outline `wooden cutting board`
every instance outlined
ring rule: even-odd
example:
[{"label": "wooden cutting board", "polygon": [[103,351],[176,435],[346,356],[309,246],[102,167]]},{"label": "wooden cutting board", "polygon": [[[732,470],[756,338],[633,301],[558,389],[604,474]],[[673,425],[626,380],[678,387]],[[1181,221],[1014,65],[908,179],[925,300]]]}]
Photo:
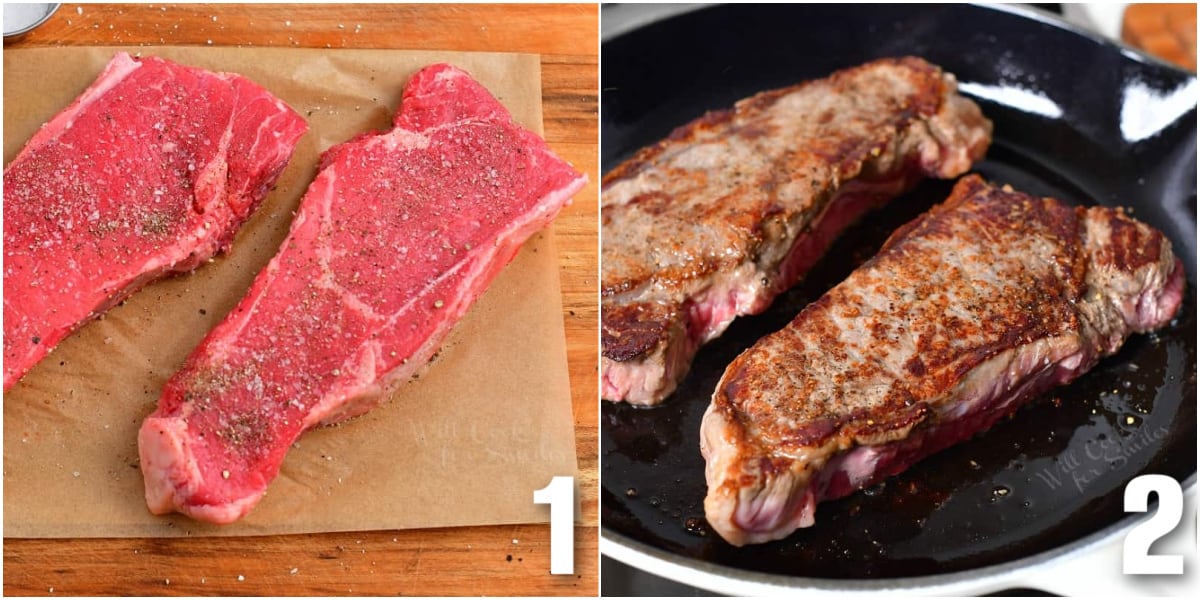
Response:
[{"label": "wooden cutting board", "polygon": [[531,525],[255,537],[245,538],[36,540],[4,539],[4,593],[15,595],[69,594],[204,595],[402,594],[407,595],[593,595],[597,593],[597,516],[596,303],[597,144],[598,8],[594,5],[468,5],[454,6],[312,5],[65,5],[44,25],[5,48],[68,45],[199,45],[328,48],[384,48],[541,53],[545,137],[557,153],[587,173],[591,182],[555,223],[553,231],[559,258],[582,501],[582,519],[575,529],[575,575],[549,575],[549,526]]}]

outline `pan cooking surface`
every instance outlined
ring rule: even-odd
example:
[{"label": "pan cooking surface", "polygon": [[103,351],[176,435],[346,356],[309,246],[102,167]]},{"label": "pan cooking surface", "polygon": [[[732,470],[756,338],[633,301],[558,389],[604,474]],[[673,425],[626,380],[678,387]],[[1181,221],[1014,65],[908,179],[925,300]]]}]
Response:
[{"label": "pan cooking surface", "polygon": [[929,575],[999,564],[1063,545],[1121,520],[1123,485],[1139,473],[1163,473],[1182,481],[1195,473],[1196,422],[1195,257],[1196,229],[1196,80],[1173,69],[1123,56],[1118,49],[1049,24],[994,9],[966,6],[897,7],[763,6],[709,8],[641,28],[605,43],[602,79],[602,158],[605,170],[694,117],[762,90],[816,77],[881,56],[917,54],[954,73],[995,124],[995,144],[975,170],[990,180],[1076,203],[1128,206],[1135,216],[1165,231],[1187,266],[1188,289],[1183,310],[1170,326],[1154,335],[1132,337],[1120,351],[1074,382],[1040,398],[981,435],[926,460],[874,488],[818,506],[815,525],[778,542],[734,549],[708,528],[703,515],[704,463],[698,448],[699,422],[726,364],[762,336],[778,329],[872,254],[893,230],[947,197],[953,182],[927,181],[849,230],[801,284],[779,297],[765,314],[737,319],[725,335],[702,349],[678,391],[658,408],[602,403],[602,523],[605,531],[677,554],[752,571],[832,579]]}]

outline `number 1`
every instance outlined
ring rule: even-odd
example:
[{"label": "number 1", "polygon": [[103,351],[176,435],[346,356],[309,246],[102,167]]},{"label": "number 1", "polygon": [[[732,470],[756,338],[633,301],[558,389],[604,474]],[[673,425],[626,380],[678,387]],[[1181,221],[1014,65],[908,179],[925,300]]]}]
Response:
[{"label": "number 1", "polygon": [[535,504],[549,504],[551,512],[550,520],[551,534],[551,574],[573,574],[574,518],[574,477],[555,476],[547,487],[534,491],[533,499]]}]

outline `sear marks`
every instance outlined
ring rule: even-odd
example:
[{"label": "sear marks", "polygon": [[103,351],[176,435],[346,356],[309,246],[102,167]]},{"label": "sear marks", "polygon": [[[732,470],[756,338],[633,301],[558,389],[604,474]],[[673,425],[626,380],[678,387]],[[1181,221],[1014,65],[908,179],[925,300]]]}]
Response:
[{"label": "sear marks", "polygon": [[708,464],[706,510],[710,523],[726,540],[739,545],[777,539],[812,523],[816,502],[845,495],[900,471],[926,455],[976,434],[1045,390],[1070,381],[1119,348],[1128,334],[1162,327],[1174,316],[1182,301],[1183,271],[1162,234],[1112,208],[1073,208],[1051,198],[1037,198],[969,176],[959,182],[948,200],[896,231],[873,258],[797,316],[787,327],[762,339],[728,366],[702,423],[701,445]]},{"label": "sear marks", "polygon": [[672,391],[701,344],[720,335],[736,316],[761,312],[776,295],[800,279],[837,235],[865,212],[905,191],[923,177],[954,177],[968,170],[990,144],[991,124],[973,103],[957,94],[955,78],[923,60],[911,57],[881,60],[835,73],[828,78],[755,95],[726,110],[713,112],[675,130],[666,140],[644,149],[604,177],[602,197],[602,242],[603,397],[647,405],[659,402]]}]

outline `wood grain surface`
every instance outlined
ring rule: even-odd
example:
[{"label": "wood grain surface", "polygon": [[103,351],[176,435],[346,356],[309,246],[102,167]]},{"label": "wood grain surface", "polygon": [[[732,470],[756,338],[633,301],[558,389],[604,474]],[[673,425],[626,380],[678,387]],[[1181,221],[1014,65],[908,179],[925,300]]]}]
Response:
[{"label": "wood grain surface", "polygon": [[7,44],[5,48],[69,45],[205,45],[328,48],[381,48],[536,53],[541,55],[545,137],[555,152],[588,174],[590,182],[552,226],[559,256],[583,513],[575,532],[575,575],[550,575],[549,525],[529,525],[235,538],[34,540],[5,538],[3,588],[5,595],[540,595],[594,595],[598,593],[597,321],[598,119],[598,7],[594,4],[560,5],[166,5],[64,4],[45,25]]}]

